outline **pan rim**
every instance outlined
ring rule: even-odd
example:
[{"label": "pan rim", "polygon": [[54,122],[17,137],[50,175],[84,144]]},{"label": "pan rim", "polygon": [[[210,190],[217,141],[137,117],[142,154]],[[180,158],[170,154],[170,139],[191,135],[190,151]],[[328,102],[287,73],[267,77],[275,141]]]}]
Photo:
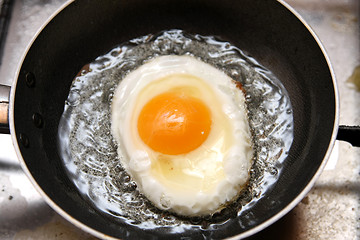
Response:
[{"label": "pan rim", "polygon": [[9,125],[12,142],[18,159],[21,166],[27,177],[30,181],[36,190],[41,196],[44,201],[57,213],[75,226],[88,233],[98,238],[103,239],[116,240],[117,238],[112,237],[105,234],[90,227],[74,218],[55,203],[39,185],[32,175],[25,162],[22,156],[21,151],[19,147],[19,143],[16,136],[17,136],[15,128],[14,115],[14,111],[15,95],[18,79],[20,75],[20,71],[24,61],[31,47],[40,34],[43,30],[52,20],[56,16],[67,7],[76,0],[68,0],[55,11],[42,25],[36,32],[27,46],[18,64],[17,69],[15,73],[15,77],[11,85],[9,101]]},{"label": "pan rim", "polygon": [[[316,42],[324,56],[330,71],[334,88],[335,106],[335,116],[332,134],[328,148],[321,164],[312,178],[298,196],[291,201],[287,206],[273,216],[262,223],[244,232],[228,238],[229,239],[242,239],[254,235],[277,221],[293,209],[306,195],[312,188],[322,172],[330,156],[335,143],[339,125],[339,96],[338,87],[334,71],[328,55],[321,41],[314,31],[306,22],[299,13],[294,10],[290,5],[283,0],[278,0],[278,3],[282,4],[288,10],[305,26]],[[103,239],[119,239],[103,233],[90,227],[76,219],[57,205],[40,187],[30,172],[22,156],[17,138],[14,120],[14,108],[16,88],[21,68],[29,50],[39,35],[49,22],[63,10],[76,0],[68,0],[51,15],[37,31],[28,45],[18,65],[16,72],[15,77],[11,86],[9,102],[9,124],[11,136],[15,151],[23,170],[34,187],[48,205],[56,212],[68,221],[84,231],[96,237]]]},{"label": "pan rim", "polygon": [[235,236],[228,238],[229,239],[241,239],[249,237],[261,231],[268,227],[272,224],[279,220],[293,209],[309,192],[313,187],[316,181],[319,177],[323,171],[331,154],[334,147],[339,126],[339,107],[340,107],[338,87],[334,70],[331,63],[330,59],[320,39],[315,32],[299,13],[287,3],[283,0],[276,0],[281,4],[295,16],[307,29],[314,39],[318,45],[324,57],[329,68],[334,88],[335,106],[335,116],[332,134],[330,140],[330,142],[325,155],[321,164],[312,178],[298,196],[292,200],[289,204],[276,214],[262,223],[251,229]]}]

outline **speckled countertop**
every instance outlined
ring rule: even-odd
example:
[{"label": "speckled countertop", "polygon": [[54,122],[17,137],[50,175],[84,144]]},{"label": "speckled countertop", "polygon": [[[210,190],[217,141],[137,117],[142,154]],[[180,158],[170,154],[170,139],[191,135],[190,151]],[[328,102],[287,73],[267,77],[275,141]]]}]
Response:
[{"label": "speckled countertop", "polygon": [[[289,213],[283,218],[268,228],[252,237],[250,239],[317,239],[321,240],[336,239],[360,239],[360,148],[356,148],[345,142],[337,141],[333,153],[324,171],[309,194]],[[355,82],[360,82],[359,75],[354,73],[356,68],[360,66],[360,0],[286,0],[291,6],[297,10],[313,29],[323,43],[332,63],[338,83],[340,95],[340,125],[360,125],[360,86],[356,86]],[[9,135],[0,135],[0,239],[94,239],[93,237],[73,226],[48,207],[23,173],[18,163]],[[5,46],[4,59],[0,69],[0,82],[10,85],[15,75],[16,68],[26,47],[37,30],[53,12],[65,2],[64,0],[15,0],[12,18]]]}]

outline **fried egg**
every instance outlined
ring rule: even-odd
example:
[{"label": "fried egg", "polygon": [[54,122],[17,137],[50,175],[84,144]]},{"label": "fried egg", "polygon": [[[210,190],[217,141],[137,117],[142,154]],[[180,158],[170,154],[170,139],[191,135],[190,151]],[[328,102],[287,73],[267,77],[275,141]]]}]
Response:
[{"label": "fried egg", "polygon": [[223,72],[208,64],[191,56],[169,56],[160,56],[150,60],[128,74],[118,85],[113,97],[111,109],[112,133],[118,145],[118,152],[121,164],[137,184],[139,191],[143,194],[159,209],[166,210],[185,216],[202,216],[212,214],[221,209],[236,198],[249,181],[249,170],[252,163],[253,153],[251,137],[247,116],[244,93],[237,87],[234,81]]}]

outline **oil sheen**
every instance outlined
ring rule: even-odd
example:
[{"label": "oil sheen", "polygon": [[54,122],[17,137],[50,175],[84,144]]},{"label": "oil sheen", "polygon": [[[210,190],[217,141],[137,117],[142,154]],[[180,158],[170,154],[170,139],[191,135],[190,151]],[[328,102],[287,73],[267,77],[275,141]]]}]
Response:
[{"label": "oil sheen", "polygon": [[[155,34],[151,34],[137,38],[116,47],[104,55],[97,58],[83,69],[73,81],[58,128],[58,147],[65,168],[70,179],[85,199],[91,203],[97,211],[111,218],[115,221],[125,222],[141,228],[150,229],[161,227],[171,227],[171,231],[181,232],[186,229],[195,228],[210,229],[225,223],[232,216],[241,215],[244,210],[252,207],[273,185],[281,171],[282,162],[285,160],[293,140],[293,112],[288,94],[279,80],[268,70],[262,66],[254,59],[230,43],[222,41],[212,36],[193,35],[179,30],[170,30]],[[238,199],[222,211],[213,216],[208,216],[203,219],[179,217],[169,212],[159,210],[150,203],[137,189],[136,184],[125,171],[120,163],[123,156],[119,156],[117,152],[117,145],[111,133],[111,103],[114,91],[121,80],[130,72],[151,59],[162,55],[188,55],[193,56],[223,71],[234,80],[240,83],[245,92],[249,123],[253,139],[254,159],[250,174],[249,184],[239,195]]]}]

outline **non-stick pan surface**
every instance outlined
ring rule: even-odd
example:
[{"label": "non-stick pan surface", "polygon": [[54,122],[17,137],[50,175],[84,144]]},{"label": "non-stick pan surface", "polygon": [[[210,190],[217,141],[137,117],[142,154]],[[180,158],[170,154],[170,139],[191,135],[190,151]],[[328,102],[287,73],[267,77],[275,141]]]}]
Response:
[{"label": "non-stick pan surface", "polygon": [[210,231],[203,230],[189,231],[171,237],[213,238],[242,237],[255,233],[281,217],[298,203],[311,186],[323,166],[332,146],[337,129],[337,92],[326,58],[314,37],[304,24],[282,3],[276,1],[250,0],[233,1],[229,0],[163,0],[102,1],[82,0],[71,3],[54,17],[36,38],[25,57],[16,82],[12,87],[10,103],[10,129],[17,144],[16,149],[26,171],[49,204],[64,217],[86,230],[100,237],[135,238],[144,238],[148,237],[169,238],[172,234],[165,229],[150,231],[144,231],[130,225],[116,223],[100,214],[82,198],[67,177],[61,163],[57,148],[57,137],[58,124],[72,80],[82,66],[108,51],[116,45],[136,37],[171,29],[181,29],[191,33],[220,36],[250,54],[278,77],[289,93],[294,112],[294,140],[288,156],[284,163],[284,168],[274,188],[253,207],[250,211],[230,220],[226,225]]}]

